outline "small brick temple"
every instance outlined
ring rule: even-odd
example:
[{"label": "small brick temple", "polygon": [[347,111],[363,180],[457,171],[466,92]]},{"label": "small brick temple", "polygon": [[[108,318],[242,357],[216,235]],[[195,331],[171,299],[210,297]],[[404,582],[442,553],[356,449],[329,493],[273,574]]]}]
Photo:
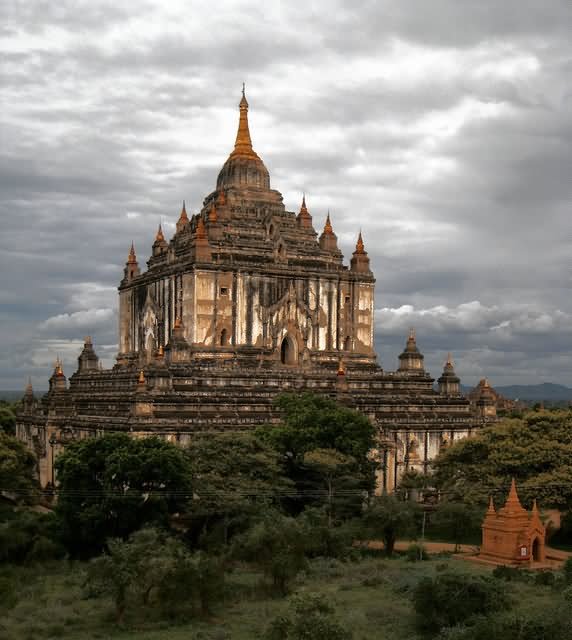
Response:
[{"label": "small brick temple", "polygon": [[546,530],[541,520],[535,499],[531,513],[524,509],[520,502],[516,488],[514,478],[504,507],[496,511],[491,497],[489,505],[482,526],[482,547],[478,559],[503,565],[522,566],[545,561],[545,544]]}]

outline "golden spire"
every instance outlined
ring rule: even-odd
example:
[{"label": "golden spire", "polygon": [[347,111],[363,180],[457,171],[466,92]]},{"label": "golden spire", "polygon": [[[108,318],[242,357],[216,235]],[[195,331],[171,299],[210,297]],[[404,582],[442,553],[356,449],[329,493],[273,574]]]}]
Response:
[{"label": "golden spire", "polygon": [[360,231],[358,237],[358,239],[356,245],[355,254],[359,254],[362,255],[366,254],[363,240],[361,230]]},{"label": "golden spire", "polygon": [[212,223],[216,223],[218,220],[217,212],[216,209],[215,202],[213,199],[212,203],[211,208],[209,212],[209,222]]},{"label": "golden spire", "polygon": [[56,360],[55,367],[55,375],[59,377],[63,377],[64,375],[62,363],[59,357],[59,355]]},{"label": "golden spire", "polygon": [[202,216],[199,216],[196,229],[196,235],[197,239],[206,239],[207,235],[205,225]]},{"label": "golden spire", "polygon": [[130,264],[137,264],[137,260],[136,256],[133,242],[132,241],[128,257],[127,263]]},{"label": "golden spire", "polygon": [[145,384],[145,378],[144,371],[142,370],[140,370],[138,380],[138,384],[141,385]]},{"label": "golden spire", "polygon": [[331,223],[329,210],[328,212],[326,222],[324,228],[324,233],[329,234],[333,234],[333,229]]},{"label": "golden spire", "polygon": [[242,97],[239,104],[240,113],[239,118],[239,123],[234,150],[230,156],[239,155],[257,157],[253,150],[248,121],[248,108],[249,106],[245,96],[245,88],[243,82]]},{"label": "golden spire", "polygon": [[155,240],[155,242],[164,242],[165,240],[162,230],[162,227],[160,222],[159,225]]}]

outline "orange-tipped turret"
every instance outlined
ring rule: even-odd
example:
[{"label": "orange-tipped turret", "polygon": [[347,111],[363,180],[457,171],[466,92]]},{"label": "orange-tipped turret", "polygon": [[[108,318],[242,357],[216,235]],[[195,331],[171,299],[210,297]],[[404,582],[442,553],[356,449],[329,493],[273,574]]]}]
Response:
[{"label": "orange-tipped turret", "polygon": [[183,202],[182,209],[178,220],[176,224],[176,228],[177,232],[179,232],[185,229],[189,223],[189,219],[186,210],[186,205],[184,199]]},{"label": "orange-tipped turret", "polygon": [[356,244],[355,250],[350,261],[350,267],[351,271],[365,273],[370,273],[370,260],[364,246],[361,230],[360,230]]},{"label": "orange-tipped turret", "polygon": [[305,193],[303,196],[301,207],[297,219],[298,225],[303,228],[312,228],[312,218],[307,208],[305,198]]}]

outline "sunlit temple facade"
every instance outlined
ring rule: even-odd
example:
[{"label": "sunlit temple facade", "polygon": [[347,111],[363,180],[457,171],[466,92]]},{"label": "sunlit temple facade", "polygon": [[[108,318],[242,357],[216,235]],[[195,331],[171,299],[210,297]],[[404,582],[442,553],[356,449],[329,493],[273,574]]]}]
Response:
[{"label": "sunlit temple facade", "polygon": [[271,187],[268,170],[253,148],[249,129],[248,104],[243,92],[239,107],[239,124],[234,148],[218,175],[215,189],[205,197],[201,211],[189,216],[183,203],[174,235],[168,242],[159,226],[145,270],[140,264],[132,245],[119,288],[119,352],[113,369],[102,369],[90,338],[86,339],[76,372],[67,381],[60,362],[56,364],[47,394],[38,402],[28,386],[18,418],[17,434],[37,452],[41,485],[54,484],[53,461],[68,441],[112,431],[126,431],[136,436],[156,434],[185,445],[197,431],[242,430],[280,419],[273,402],[279,392],[308,390],[329,396],[364,413],[379,428],[378,489],[391,491],[408,468],[426,472],[441,446],[467,435],[495,416],[486,395],[474,407],[460,394],[460,383],[449,356],[435,390],[434,380],[426,370],[412,330],[395,371],[383,371],[374,350],[374,273],[360,232],[349,264],[345,264],[329,214],[319,234],[304,197],[297,213],[286,210],[281,193]]}]

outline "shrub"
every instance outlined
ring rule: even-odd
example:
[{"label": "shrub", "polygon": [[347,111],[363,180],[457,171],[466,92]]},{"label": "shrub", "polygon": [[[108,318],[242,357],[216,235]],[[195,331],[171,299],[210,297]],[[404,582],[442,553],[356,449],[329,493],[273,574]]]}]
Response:
[{"label": "shrub", "polygon": [[412,543],[414,544],[409,545],[406,551],[406,557],[408,561],[413,562],[428,560],[428,555],[424,546],[420,544]]},{"label": "shrub", "polygon": [[421,581],[414,590],[413,595],[414,608],[417,615],[417,623],[419,630],[427,632],[437,632],[446,627],[451,627],[462,623],[479,614],[492,613],[508,606],[508,601],[499,582],[493,578],[458,574],[449,572],[440,574],[434,578],[426,578]]},{"label": "shrub", "polygon": [[353,634],[338,623],[334,616],[334,609],[322,594],[301,594],[293,597],[290,602],[287,615],[277,617],[270,625],[264,636],[266,640],[351,640]]},{"label": "shrub", "polygon": [[565,561],[565,562],[563,566],[563,573],[566,584],[571,585],[572,583],[572,556]]},{"label": "shrub", "polygon": [[307,560],[305,555],[308,543],[308,539],[305,532],[300,523],[293,518],[281,515],[277,512],[268,512],[263,520],[235,540],[233,555],[240,559],[257,564],[268,578],[272,579],[272,588],[277,593],[283,595],[287,592],[289,584],[299,572],[307,568]]},{"label": "shrub", "polygon": [[548,570],[543,570],[537,572],[534,577],[534,583],[537,585],[552,586],[555,582],[555,575],[552,571]]}]

